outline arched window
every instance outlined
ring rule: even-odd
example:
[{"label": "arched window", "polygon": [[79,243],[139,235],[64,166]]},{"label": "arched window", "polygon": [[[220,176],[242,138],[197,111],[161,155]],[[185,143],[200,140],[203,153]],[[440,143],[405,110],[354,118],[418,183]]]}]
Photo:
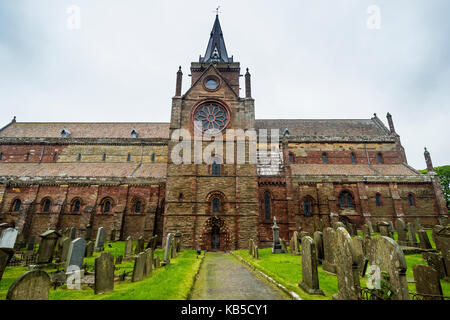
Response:
[{"label": "arched window", "polygon": [[212,166],[212,175],[215,176],[219,176],[220,174],[220,165],[217,160],[214,160]]},{"label": "arched window", "polygon": [[14,200],[12,207],[12,211],[14,212],[18,212],[20,210],[21,206],[21,200],[19,199],[15,199],[17,200]]},{"label": "arched window", "polygon": [[264,206],[265,218],[266,220],[270,220],[272,216],[271,213],[271,196],[269,192],[265,192],[264,197]]},{"label": "arched window", "polygon": [[379,153],[378,152],[377,157],[378,164],[383,164],[383,158],[381,153]]},{"label": "arched window", "polygon": [[110,213],[112,208],[112,202],[108,197],[101,202],[101,212],[104,213]]},{"label": "arched window", "polygon": [[381,207],[382,205],[381,200],[381,196],[380,194],[376,194],[375,201],[376,199],[376,205],[377,207]]},{"label": "arched window", "polygon": [[127,160],[129,163],[131,160],[131,155],[132,154],[128,153]]},{"label": "arched window", "polygon": [[151,161],[154,162],[155,162],[156,155],[153,153],[151,156]]},{"label": "arched window", "polygon": [[219,213],[220,211],[220,199],[216,197],[212,199],[212,203],[213,213]]},{"label": "arched window", "polygon": [[303,208],[304,216],[309,217],[311,217],[313,215],[312,208],[312,202],[311,198],[308,197],[304,199],[303,204]]},{"label": "arched window", "polygon": [[80,211],[81,205],[81,201],[79,199],[75,199],[72,201],[71,212],[76,213],[77,213]]},{"label": "arched window", "polygon": [[351,153],[351,160],[352,164],[356,164],[356,157],[354,153]]},{"label": "arched window", "polygon": [[349,208],[353,208],[353,202],[354,204],[353,197],[348,191],[344,191],[342,192],[341,192],[338,198],[341,209]]},{"label": "arched window", "polygon": [[46,198],[48,199],[44,199],[42,203],[42,212],[48,213],[49,212],[50,212],[51,203],[50,199]]},{"label": "arched window", "polygon": [[415,206],[415,202],[414,195],[410,193],[409,195],[408,193],[408,198],[409,206],[413,207]]},{"label": "arched window", "polygon": [[77,159],[79,161],[81,161],[82,157],[81,153],[80,155],[79,153]]},{"label": "arched window", "polygon": [[139,200],[137,200],[135,204],[134,211],[136,213],[141,213],[142,202]]},{"label": "arched window", "polygon": [[322,155],[322,160],[324,164],[327,164],[327,155],[328,154],[324,153]]},{"label": "arched window", "polygon": [[103,159],[101,160],[106,161],[106,157],[107,157],[106,153],[104,154],[103,155]]},{"label": "arched window", "polygon": [[183,193],[179,193],[178,200],[181,201],[182,201],[184,196],[183,197]]},{"label": "arched window", "polygon": [[289,161],[290,163],[294,163],[294,155],[291,153],[289,153]]}]

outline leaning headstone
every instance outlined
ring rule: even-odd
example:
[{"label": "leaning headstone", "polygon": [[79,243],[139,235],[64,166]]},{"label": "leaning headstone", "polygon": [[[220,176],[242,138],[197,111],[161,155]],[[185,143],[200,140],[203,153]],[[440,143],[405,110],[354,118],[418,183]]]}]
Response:
[{"label": "leaning headstone", "polygon": [[367,262],[368,262],[365,256],[364,243],[363,239],[358,236],[356,236],[352,238],[354,252],[356,256],[357,263],[360,276],[364,278],[365,272],[366,274]]},{"label": "leaning headstone", "polygon": [[132,282],[136,282],[141,281],[144,277],[145,266],[146,258],[146,253],[140,253],[135,259],[134,265],[132,278]]},{"label": "leaning headstone", "polygon": [[125,242],[124,258],[126,259],[132,256],[132,252],[133,246],[131,238],[131,236],[128,236]]},{"label": "leaning headstone", "polygon": [[109,292],[114,290],[114,272],[115,268],[114,263],[114,258],[111,254],[106,252],[102,252],[99,257],[95,258],[95,272],[94,293],[96,294]]},{"label": "leaning headstone", "polygon": [[323,245],[324,251],[323,270],[327,271],[331,273],[336,273],[335,250],[335,245],[336,241],[335,236],[335,230],[332,228],[328,227],[324,229],[323,236]]},{"label": "leaning headstone", "polygon": [[70,230],[70,238],[71,240],[75,240],[76,236],[76,229],[75,227],[71,227]]},{"label": "leaning headstone", "polygon": [[249,239],[249,255],[253,256],[253,247],[254,247],[253,243],[253,239]]},{"label": "leaning headstone", "polygon": [[273,222],[274,220],[274,225],[272,226],[273,234],[273,238],[272,253],[276,254],[281,253],[282,253],[282,248],[280,243],[279,232],[279,228],[276,223],[276,218],[274,215]]},{"label": "leaning headstone", "polygon": [[19,233],[17,236],[14,246],[15,251],[19,251],[26,246],[26,243],[25,238],[23,233]]},{"label": "leaning headstone", "polygon": [[419,294],[439,296],[441,297],[426,296],[422,296],[424,300],[443,300],[443,294],[439,276],[439,273],[430,266],[420,265],[415,265],[413,268],[414,279],[417,293]]},{"label": "leaning headstone", "polygon": [[95,251],[98,252],[104,251],[104,246],[106,239],[106,230],[104,227],[100,227],[97,232],[97,234],[95,244]]},{"label": "leaning headstone", "polygon": [[3,231],[0,238],[0,248],[14,248],[18,234],[18,230],[17,230],[13,228],[8,228],[4,230]]},{"label": "leaning headstone", "polygon": [[66,266],[66,270],[71,266],[75,266],[79,268],[81,271],[83,264],[86,248],[86,241],[82,238],[78,238],[74,240],[72,240],[70,245],[67,257]]},{"label": "leaning headstone", "polygon": [[393,293],[392,300],[409,300],[409,296],[408,285],[406,277],[407,266],[404,254],[399,245],[391,238],[382,236],[378,236],[371,239],[369,246],[366,250],[370,265],[379,267],[381,272],[383,271],[387,273],[389,277],[389,288]]},{"label": "leaning headstone", "polygon": [[430,242],[427,234],[426,231],[422,230],[421,229],[418,233],[420,241],[420,247],[423,249],[432,249],[432,246]]},{"label": "leaning headstone", "polygon": [[317,257],[316,250],[314,240],[310,237],[307,236],[302,238],[302,281],[298,284],[306,293],[313,294],[324,295],[323,291],[319,288],[318,269]]},{"label": "leaning headstone", "polygon": [[145,252],[146,256],[145,267],[144,275],[146,276],[150,274],[151,274],[153,267],[153,250],[151,249],[146,249]]},{"label": "leaning headstone", "polygon": [[437,271],[439,275],[440,279],[444,279],[446,277],[446,273],[444,261],[440,253],[428,252],[423,252],[422,255],[423,259],[427,262],[427,265],[431,267]]},{"label": "leaning headstone", "polygon": [[53,230],[49,230],[39,236],[42,238],[39,247],[37,257],[37,262],[38,264],[42,264],[51,263],[53,259],[53,256],[56,244],[61,235],[59,232]]},{"label": "leaning headstone", "polygon": [[0,248],[0,280],[1,280],[5,269],[7,265],[13,256],[14,254],[14,250],[10,248]]},{"label": "leaning headstone", "polygon": [[314,241],[315,247],[316,257],[318,264],[322,264],[322,262],[324,258],[323,239],[323,233],[319,231],[315,231],[317,232],[314,232]]},{"label": "leaning headstone", "polygon": [[417,241],[417,238],[415,230],[414,225],[413,223],[409,223],[407,224],[408,228],[408,242],[409,246],[414,247],[418,247],[419,245]]},{"label": "leaning headstone", "polygon": [[395,221],[395,227],[397,231],[398,237],[398,244],[401,246],[408,246],[407,235],[406,225],[404,221],[398,218]]},{"label": "leaning headstone", "polygon": [[171,242],[172,240],[172,242],[170,250],[170,257],[171,259],[176,257],[176,243],[174,235],[173,234]]},{"label": "leaning headstone", "polygon": [[136,248],[135,249],[135,255],[136,255],[144,251],[145,241],[142,235],[141,237],[139,237]]},{"label": "leaning headstone", "polygon": [[338,280],[338,294],[333,295],[333,299],[340,300],[358,300],[359,296],[359,292],[358,288],[360,285],[358,263],[358,257],[353,246],[353,242],[348,231],[340,227],[336,231],[336,273]]},{"label": "leaning headstone", "polygon": [[172,233],[168,233],[167,235],[165,247],[164,258],[164,263],[166,264],[170,263],[171,248],[172,244],[172,239],[173,235]]},{"label": "leaning headstone", "polygon": [[33,270],[23,274],[13,282],[8,291],[6,298],[6,300],[48,300],[50,287],[51,285],[51,280],[47,273],[41,270]]},{"label": "leaning headstone", "polygon": [[94,247],[95,245],[93,241],[88,241],[86,245],[86,257],[92,257],[94,252]]}]

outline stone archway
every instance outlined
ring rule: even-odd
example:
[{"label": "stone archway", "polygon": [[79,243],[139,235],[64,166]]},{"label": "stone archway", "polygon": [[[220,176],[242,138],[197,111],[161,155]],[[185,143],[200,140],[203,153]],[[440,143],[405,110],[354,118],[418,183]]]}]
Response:
[{"label": "stone archway", "polygon": [[201,249],[208,251],[214,250],[225,251],[231,250],[231,242],[229,230],[224,220],[224,219],[214,216],[206,221],[202,229],[200,236],[200,241]]}]

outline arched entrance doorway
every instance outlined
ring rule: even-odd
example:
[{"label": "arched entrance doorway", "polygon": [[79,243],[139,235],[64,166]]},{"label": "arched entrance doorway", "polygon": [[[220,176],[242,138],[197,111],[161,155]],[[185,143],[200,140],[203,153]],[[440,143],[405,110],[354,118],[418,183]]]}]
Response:
[{"label": "arched entrance doorway", "polygon": [[211,232],[211,250],[215,251],[216,250],[220,250],[220,227],[218,226],[213,226]]}]

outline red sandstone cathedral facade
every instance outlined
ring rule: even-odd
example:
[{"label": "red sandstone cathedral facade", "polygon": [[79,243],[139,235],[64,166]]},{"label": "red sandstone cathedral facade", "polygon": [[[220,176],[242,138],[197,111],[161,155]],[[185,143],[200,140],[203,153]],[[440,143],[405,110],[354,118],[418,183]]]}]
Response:
[{"label": "red sandstone cathedral facade", "polygon": [[[49,229],[76,227],[80,237],[90,225],[92,237],[102,225],[118,239],[158,236],[160,244],[169,232],[182,232],[184,248],[194,248],[227,250],[247,247],[249,238],[257,239],[260,247],[271,246],[273,217],[276,216],[282,238],[289,239],[296,230],[310,231],[321,219],[325,225],[338,220],[361,224],[365,221],[391,221],[399,217],[409,221],[420,217],[422,224],[436,224],[440,216],[448,214],[439,180],[433,171],[429,153],[424,153],[430,174],[424,176],[409,166],[391,116],[387,115],[388,127],[375,115],[372,119],[346,120],[255,120],[255,107],[251,92],[251,78],[247,68],[245,76],[245,97],[240,96],[240,64],[228,56],[219,20],[217,16],[205,55],[191,65],[192,86],[183,94],[181,67],[177,75],[176,94],[172,99],[171,123],[24,123],[14,120],[0,130],[0,225],[13,225],[26,237],[39,235]],[[182,129],[193,134],[196,123],[200,124],[200,130],[212,128],[225,132],[230,129],[254,130],[277,129],[280,135],[276,161],[269,166],[259,163],[228,163],[218,156],[213,164],[176,164],[170,156],[178,142],[171,140],[173,132]]]}]

